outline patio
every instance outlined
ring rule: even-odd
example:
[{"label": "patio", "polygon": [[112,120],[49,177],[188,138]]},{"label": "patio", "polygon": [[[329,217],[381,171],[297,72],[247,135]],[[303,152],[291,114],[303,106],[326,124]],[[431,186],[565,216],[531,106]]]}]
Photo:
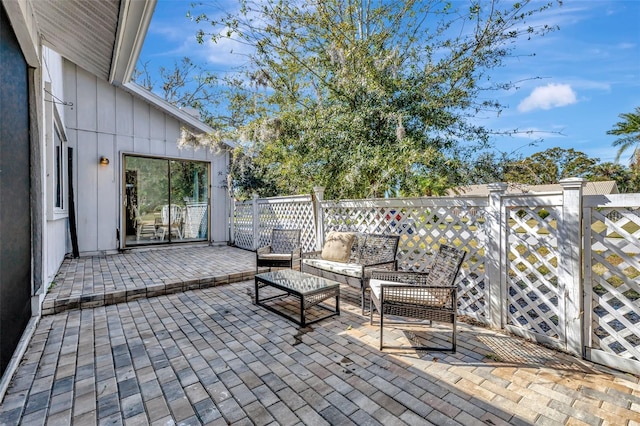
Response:
[{"label": "patio", "polygon": [[[469,323],[459,323],[458,353],[377,351],[379,329],[360,314],[357,291],[342,286],[341,315],[301,329],[285,319],[251,303],[255,253],[229,247],[180,247],[168,249],[131,252],[119,255],[65,260],[44,305],[44,314],[0,408],[0,424],[58,425],[125,424],[452,424],[550,424],[629,425],[640,424],[640,384],[638,378]],[[439,340],[448,334],[435,332],[393,330],[398,341],[422,337]]]}]

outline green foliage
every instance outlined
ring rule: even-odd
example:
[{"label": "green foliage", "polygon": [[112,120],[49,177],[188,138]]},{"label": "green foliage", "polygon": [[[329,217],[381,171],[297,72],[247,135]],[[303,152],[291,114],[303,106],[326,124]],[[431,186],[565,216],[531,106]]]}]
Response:
[{"label": "green foliage", "polygon": [[511,162],[507,167],[504,177],[507,182],[533,185],[540,184],[551,184],[558,183],[560,179],[571,177],[587,177],[591,175],[593,167],[597,164],[598,159],[591,158],[581,152],[570,149],[564,149],[556,147],[534,154],[529,157],[519,160]]},{"label": "green foliage", "polygon": [[235,178],[231,183],[233,190],[234,198],[241,200],[250,199],[254,193],[261,197],[268,197],[278,195],[274,182],[270,179],[268,170],[263,167],[261,163],[255,161],[251,156],[247,155],[241,147],[237,147],[232,153],[229,174]]},{"label": "green foliage", "polygon": [[[126,183],[137,188],[137,200],[131,200],[130,204],[135,204],[140,206],[141,211],[148,212],[159,211],[163,205],[168,203],[167,196],[169,185],[167,160],[161,159],[132,156],[125,156],[125,171],[127,178],[136,179]],[[134,171],[130,178],[129,171]]]},{"label": "green foliage", "polygon": [[610,135],[623,136],[613,142],[613,146],[619,147],[616,158],[616,162],[618,161],[623,153],[629,149],[632,149],[632,154],[630,158],[631,163],[640,168],[640,107],[636,107],[635,112],[619,114],[619,116],[623,121],[617,122],[613,129],[606,132]]},{"label": "green foliage", "polygon": [[[607,162],[599,163],[599,158],[591,158],[582,152],[571,149],[564,149],[556,147],[537,153],[525,158],[511,159],[504,155],[500,157],[490,154],[480,156],[473,166],[473,170],[479,181],[469,183],[488,183],[504,181],[513,184],[521,184],[530,185],[558,183],[560,179],[571,177],[582,177],[590,181],[615,181],[621,193],[635,193],[640,192],[640,168],[633,165],[629,167],[616,163]],[[466,169],[471,166],[465,165]]]},{"label": "green foliage", "polygon": [[462,159],[457,162],[456,167],[450,168],[450,173],[453,174],[450,181],[457,182],[457,185],[490,184],[488,183],[502,182],[506,180],[505,175],[508,169],[514,162],[519,160],[512,158],[506,153],[483,152],[476,156],[468,159]]},{"label": "green foliage", "polygon": [[635,167],[634,165],[630,168],[618,163],[606,162],[595,165],[587,179],[590,181],[604,181],[613,180],[616,182],[618,189],[621,193],[640,193],[640,168]]},{"label": "green foliage", "polygon": [[198,162],[171,160],[169,167],[171,178],[171,194],[172,202],[178,204],[182,204],[187,201],[196,202],[206,202],[208,197],[207,189],[209,188],[207,164]]},{"label": "green foliage", "polygon": [[407,195],[438,194],[460,181],[455,168],[463,165],[460,159],[488,146],[491,131],[477,124],[477,115],[501,111],[502,105],[486,96],[490,91],[511,88],[511,83],[494,82],[488,71],[501,66],[519,40],[545,34],[556,28],[529,24],[553,4],[529,1],[501,4],[497,1],[474,2],[472,7],[456,9],[457,3],[411,0],[379,2],[329,0],[321,2],[303,3],[284,0],[242,1],[240,13],[231,13],[218,19],[202,14],[191,15],[196,22],[211,24],[210,30],[198,32],[198,40],[233,38],[256,49],[244,74],[227,80],[230,119],[218,122],[216,128],[225,130],[231,139],[242,141],[245,153],[234,158],[241,160],[233,169],[234,188],[246,194],[260,184],[281,194],[308,192],[316,185],[325,186],[327,198],[374,197],[392,193]]}]

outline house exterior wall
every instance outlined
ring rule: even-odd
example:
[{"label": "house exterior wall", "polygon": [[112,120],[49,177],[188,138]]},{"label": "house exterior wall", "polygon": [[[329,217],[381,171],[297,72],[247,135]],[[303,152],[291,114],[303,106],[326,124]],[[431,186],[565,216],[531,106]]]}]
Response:
[{"label": "house exterior wall", "polygon": [[[116,252],[121,247],[116,230],[121,227],[122,157],[126,153],[209,162],[211,179],[210,238],[212,242],[226,242],[229,202],[224,185],[229,154],[214,154],[205,150],[179,150],[176,145],[182,120],[200,126],[180,112],[164,112],[164,104],[141,100],[145,95],[133,95],[121,88],[117,88],[74,65],[46,46],[31,0],[0,0],[0,25],[2,54],[0,64],[0,107],[7,126],[0,126],[1,164],[3,172],[0,183],[0,248],[0,262],[3,266],[0,280],[0,400],[4,394],[39,319],[43,300],[65,256],[71,249],[66,168],[63,197],[56,197],[54,147],[55,130],[61,135],[63,156],[67,154],[66,147],[73,148],[73,179],[81,254]],[[111,160],[109,167],[100,167],[97,160],[103,154]],[[56,198],[66,200],[63,206],[57,205]]]},{"label": "house exterior wall", "polygon": [[[81,255],[109,253],[117,251],[123,245],[118,239],[118,232],[124,238],[122,211],[122,162],[124,154],[134,154],[201,161],[210,163],[211,189],[210,239],[215,242],[227,241],[227,223],[228,199],[225,188],[220,183],[226,175],[228,160],[227,154],[215,154],[206,149],[178,149],[177,143],[182,125],[180,121],[120,88],[111,85],[70,62],[63,60],[63,70],[64,101],[73,102],[73,107],[65,110],[65,125],[69,144],[74,150],[73,164],[74,172],[73,182],[76,204],[76,219],[79,251]],[[97,163],[102,155],[110,159],[110,164],[102,167]]]},{"label": "house exterior wall", "polygon": [[44,181],[46,190],[42,194],[45,213],[46,214],[43,240],[43,246],[45,250],[43,266],[44,272],[44,281],[47,286],[53,282],[56,274],[65,256],[71,250],[68,241],[68,207],[65,199],[65,208],[58,210],[54,209],[52,201],[54,166],[52,143],[53,139],[54,125],[55,120],[61,131],[66,135],[65,116],[70,107],[63,105],[64,98],[63,87],[63,58],[52,50],[43,46],[41,55],[42,59],[42,90],[46,92],[42,98],[42,109],[43,113],[41,134],[42,156],[42,161],[45,171]]}]

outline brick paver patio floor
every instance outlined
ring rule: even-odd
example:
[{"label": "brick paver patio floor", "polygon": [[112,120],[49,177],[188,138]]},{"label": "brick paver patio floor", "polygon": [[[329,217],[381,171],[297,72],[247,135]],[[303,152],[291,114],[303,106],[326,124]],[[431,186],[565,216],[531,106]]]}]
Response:
[{"label": "brick paver patio floor", "polygon": [[[217,258],[213,276],[236,274],[230,283],[211,287],[215,280],[197,274],[184,281],[180,291],[173,287],[161,294],[136,292],[129,301],[111,300],[79,309],[73,304],[43,316],[0,407],[0,424],[51,425],[123,424],[128,425],[212,424],[217,425],[374,424],[495,425],[539,424],[640,425],[640,385],[637,377],[612,370],[485,328],[459,323],[458,353],[378,351],[379,328],[361,315],[356,292],[344,287],[340,315],[303,328],[252,303],[252,280],[236,281],[253,269],[253,253],[226,247],[162,250],[161,261],[170,265],[173,254],[193,259],[174,264],[174,269],[189,268],[198,260]],[[388,329],[389,338],[441,341],[448,337],[448,327]],[[87,264],[87,259],[65,260],[57,293],[67,299],[66,286],[87,278],[75,265]],[[93,258],[91,265],[123,262],[132,264],[141,253]],[[162,275],[163,265],[143,265],[162,277],[150,285],[163,285],[177,277]],[[90,270],[94,285],[86,291],[96,295],[95,282],[107,267]],[[72,283],[64,278],[70,270],[77,279]],[[133,276],[133,271],[120,271],[117,275]],[[106,292],[122,291],[118,283]],[[188,289],[198,279],[202,288]],[[291,307],[285,299],[280,308]]]}]

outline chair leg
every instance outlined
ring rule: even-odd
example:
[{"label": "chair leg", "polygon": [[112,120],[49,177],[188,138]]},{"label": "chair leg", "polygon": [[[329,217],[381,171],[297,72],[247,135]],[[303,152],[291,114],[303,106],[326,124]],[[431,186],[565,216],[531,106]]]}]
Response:
[{"label": "chair leg", "polygon": [[383,313],[382,311],[379,313],[380,317],[380,339],[379,350],[382,350],[384,346],[383,343]]},{"label": "chair leg", "polygon": [[373,304],[371,296],[369,301],[370,319],[370,325],[374,324],[373,323],[373,308],[372,304]]},{"label": "chair leg", "polygon": [[452,345],[452,352],[455,353],[456,353],[456,349],[457,345],[456,343],[457,333],[457,323],[456,325],[457,320],[456,316],[454,313],[453,326]]}]

